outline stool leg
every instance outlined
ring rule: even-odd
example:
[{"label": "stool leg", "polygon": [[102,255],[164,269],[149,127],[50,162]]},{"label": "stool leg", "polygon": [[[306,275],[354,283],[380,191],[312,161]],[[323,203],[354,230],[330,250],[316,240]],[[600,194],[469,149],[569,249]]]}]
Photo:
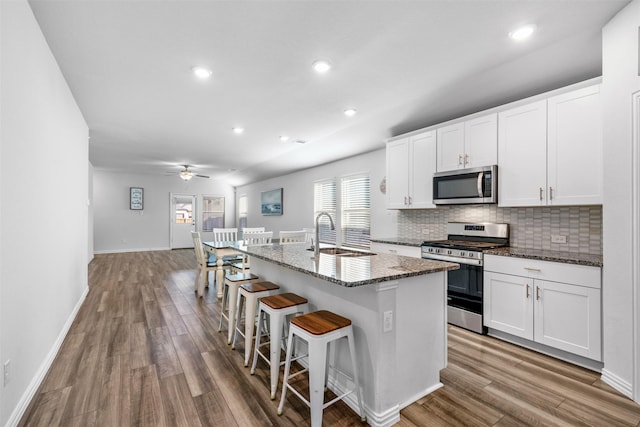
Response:
[{"label": "stool leg", "polygon": [[[223,291],[221,304],[220,315],[220,320],[218,330],[218,332],[221,332],[222,328],[223,316],[226,309],[226,305],[228,305],[228,287],[224,285],[223,286]],[[227,317],[228,323],[229,325],[229,320]]]},{"label": "stool leg", "polygon": [[282,414],[285,400],[286,396],[286,392],[288,384],[288,379],[290,371],[290,367],[293,349],[294,343],[294,338],[293,329],[289,328],[287,347],[285,362],[285,368],[284,373],[282,390],[280,403],[278,407],[277,414],[280,415]]},{"label": "stool leg", "polygon": [[[235,313],[234,319],[235,319],[233,331],[233,339],[231,342],[231,348],[235,350],[235,345],[238,332],[238,328],[242,317],[243,306],[244,307],[246,303],[246,297],[242,293],[238,292],[237,299],[237,310]],[[246,306],[245,309],[245,324],[247,320],[246,313]],[[229,339],[231,340],[231,336]]]},{"label": "stool leg", "polygon": [[251,369],[250,373],[254,376],[257,365],[257,361],[259,357],[259,349],[261,334],[263,333],[262,329],[262,325],[264,316],[266,316],[266,312],[262,310],[262,305],[260,304],[258,312],[258,324],[256,334],[256,340],[253,353],[253,360]]},{"label": "stool leg", "polygon": [[[275,399],[278,381],[278,376],[280,368],[280,357],[282,333],[284,320],[282,313],[278,313],[270,315],[270,372],[271,400]],[[257,337],[256,339],[256,348],[258,344]]]},{"label": "stool leg", "polygon": [[309,386],[311,413],[311,427],[322,427],[322,420],[324,400],[325,371],[326,367],[327,352],[326,343],[313,340],[308,343],[309,347]]},{"label": "stool leg", "polygon": [[238,290],[238,286],[230,285],[228,291],[228,301],[229,313],[228,324],[229,322],[227,345],[231,344],[232,342],[233,335],[235,331],[237,319],[237,312],[236,314],[237,307],[237,303],[239,299]]},{"label": "stool leg", "polygon": [[347,338],[349,346],[350,357],[352,366],[356,392],[358,400],[359,414],[363,422],[366,421],[366,417],[364,411],[362,400],[358,370],[356,362],[354,337],[353,336],[352,329],[350,329],[347,334]]},{"label": "stool leg", "polygon": [[245,339],[244,362],[244,366],[247,367],[249,363],[249,357],[250,357],[252,341],[255,324],[256,309],[257,303],[257,298],[253,295],[249,296],[251,297],[246,298],[245,305]]}]

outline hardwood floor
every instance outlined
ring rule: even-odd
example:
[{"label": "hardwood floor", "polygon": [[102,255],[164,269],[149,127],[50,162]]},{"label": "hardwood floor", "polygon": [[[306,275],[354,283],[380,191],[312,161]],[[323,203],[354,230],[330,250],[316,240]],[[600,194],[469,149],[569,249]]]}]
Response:
[{"label": "hardwood floor", "polygon": [[[276,416],[277,402],[269,400],[268,367],[260,361],[255,377],[243,365],[241,342],[233,352],[227,345],[225,335],[217,332],[219,304],[212,286],[200,300],[194,292],[195,256],[193,250],[166,251],[97,255],[89,267],[89,293],[51,368],[20,422],[21,426],[309,426],[309,410],[289,392],[283,416]],[[598,374],[485,336],[480,336],[455,327],[449,327],[449,364],[440,376],[445,386],[401,411],[400,427],[421,426],[640,426],[640,406],[622,396],[600,381]],[[324,425],[353,426],[362,425],[358,416],[340,401],[324,411]]]}]

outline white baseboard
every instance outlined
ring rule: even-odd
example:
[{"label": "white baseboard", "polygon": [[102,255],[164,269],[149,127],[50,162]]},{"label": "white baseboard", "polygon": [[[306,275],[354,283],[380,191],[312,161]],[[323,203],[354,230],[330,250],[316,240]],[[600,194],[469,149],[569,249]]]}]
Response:
[{"label": "white baseboard", "polygon": [[17,426],[19,422],[42,382],[46,374],[50,368],[79,311],[79,310],[87,295],[89,290],[89,286],[86,286],[76,305],[67,320],[60,333],[39,369],[18,402],[7,422],[5,427],[13,427]]},{"label": "white baseboard", "polygon": [[601,380],[615,389],[627,397],[633,400],[633,388],[632,384],[628,382],[604,368],[602,371]]},{"label": "white baseboard", "polygon": [[140,248],[122,249],[106,250],[102,250],[94,251],[94,254],[102,254],[123,253],[137,252],[160,251],[164,251],[171,250],[171,248],[169,247],[160,247],[158,248]]}]

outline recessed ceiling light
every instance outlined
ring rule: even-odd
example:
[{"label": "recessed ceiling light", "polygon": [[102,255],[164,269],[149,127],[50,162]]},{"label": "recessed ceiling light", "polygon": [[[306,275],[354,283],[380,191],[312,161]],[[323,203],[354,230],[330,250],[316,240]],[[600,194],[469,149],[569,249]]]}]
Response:
[{"label": "recessed ceiling light", "polygon": [[520,41],[524,40],[528,38],[532,35],[536,28],[534,25],[525,25],[509,33],[509,37],[516,41]]},{"label": "recessed ceiling light", "polygon": [[352,109],[346,109],[344,110],[344,114],[349,117],[355,116],[354,115],[358,112],[356,111],[358,110],[350,108]]},{"label": "recessed ceiling light", "polygon": [[285,135],[282,135],[279,137],[280,141],[285,142],[289,140],[289,137]]},{"label": "recessed ceiling light", "polygon": [[205,67],[199,66],[194,66],[196,67],[192,67],[192,72],[193,70],[194,75],[200,79],[206,79],[210,78],[212,74],[211,70]]},{"label": "recessed ceiling light", "polygon": [[233,130],[234,133],[238,134],[242,134],[244,132],[244,128],[240,127],[234,127]]},{"label": "recessed ceiling light", "polygon": [[331,64],[328,61],[324,60],[317,60],[312,64],[312,68],[317,72],[320,73],[324,73],[328,72],[331,68]]}]

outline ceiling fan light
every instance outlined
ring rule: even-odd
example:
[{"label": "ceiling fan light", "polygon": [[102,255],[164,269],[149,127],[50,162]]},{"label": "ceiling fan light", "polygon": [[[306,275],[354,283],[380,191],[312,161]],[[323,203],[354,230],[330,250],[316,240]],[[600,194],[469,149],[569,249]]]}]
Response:
[{"label": "ceiling fan light", "polygon": [[187,170],[182,170],[179,175],[181,179],[185,180],[183,181],[188,181],[193,177],[193,173],[192,172]]}]

